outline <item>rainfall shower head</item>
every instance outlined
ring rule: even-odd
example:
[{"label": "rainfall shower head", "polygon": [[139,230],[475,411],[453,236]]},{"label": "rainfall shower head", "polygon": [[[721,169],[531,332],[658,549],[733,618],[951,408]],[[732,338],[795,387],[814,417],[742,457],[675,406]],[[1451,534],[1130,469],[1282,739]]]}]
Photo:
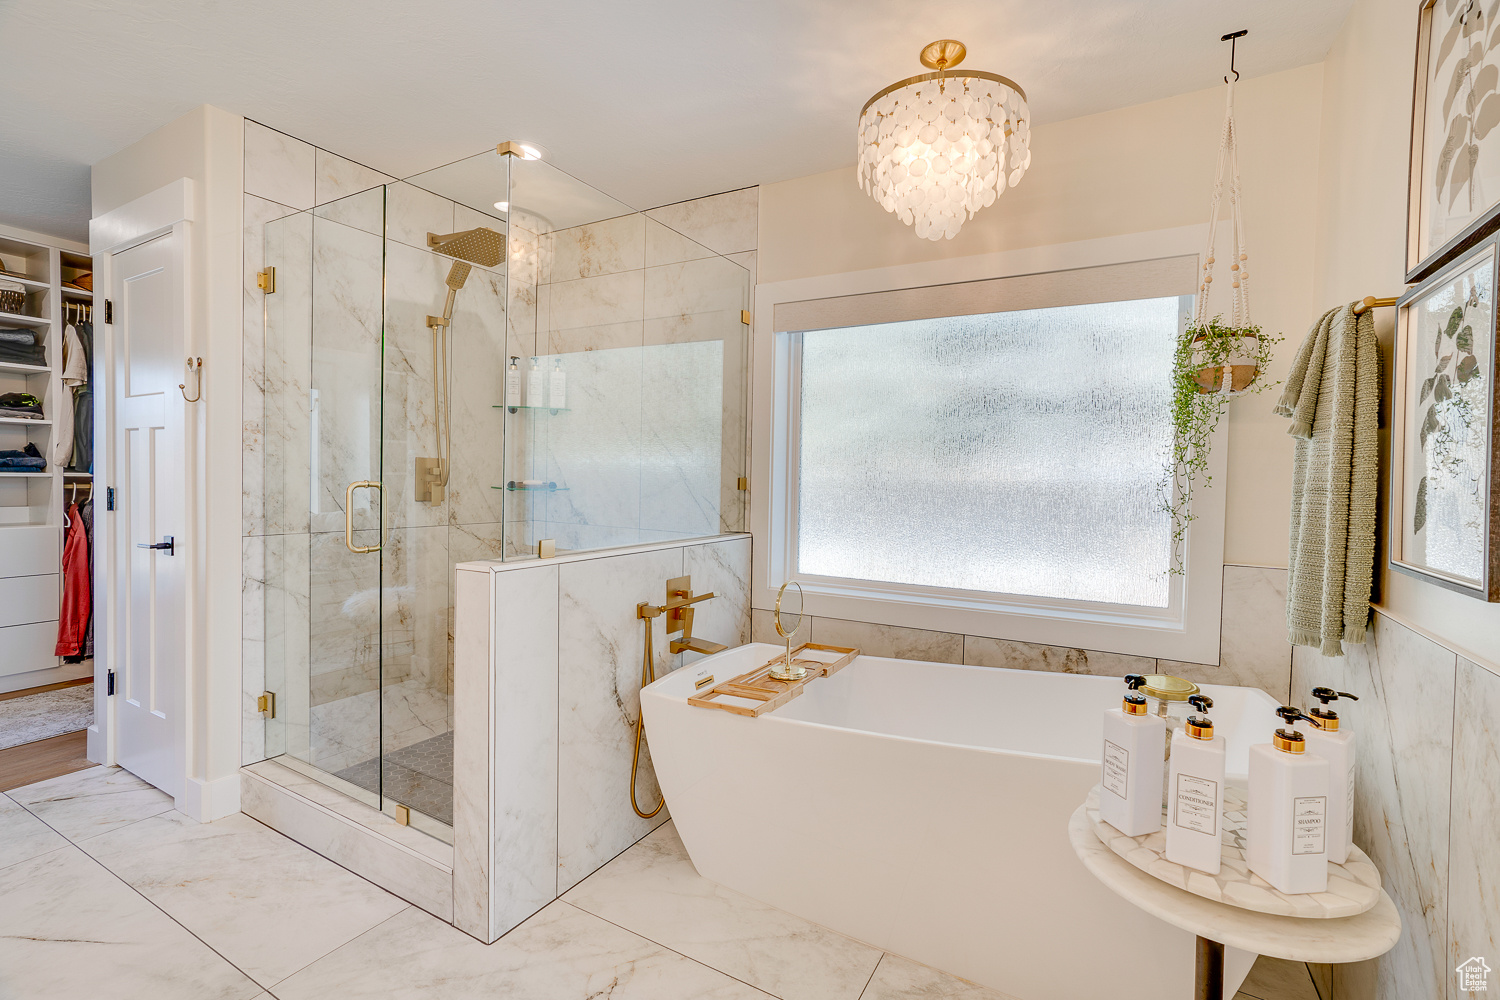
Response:
[{"label": "rainfall shower head", "polygon": [[471,230],[445,235],[428,233],[428,246],[442,254],[485,267],[497,267],[505,257],[505,236],[487,227],[480,227]]}]

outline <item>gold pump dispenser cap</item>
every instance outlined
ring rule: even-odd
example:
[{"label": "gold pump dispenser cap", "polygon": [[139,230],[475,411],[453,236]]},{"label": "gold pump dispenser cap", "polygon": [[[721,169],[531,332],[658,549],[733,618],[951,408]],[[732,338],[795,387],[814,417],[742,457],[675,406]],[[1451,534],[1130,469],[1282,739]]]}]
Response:
[{"label": "gold pump dispenser cap", "polygon": [[1122,712],[1127,715],[1137,715],[1144,716],[1148,714],[1148,706],[1145,696],[1133,691],[1126,694],[1122,701]]},{"label": "gold pump dispenser cap", "polygon": [[1143,689],[1146,694],[1163,702],[1182,702],[1199,693],[1200,689],[1198,685],[1185,679],[1165,674],[1146,675]]},{"label": "gold pump dispenser cap", "polygon": [[1308,721],[1316,728],[1322,732],[1339,732],[1339,719],[1337,713],[1330,710],[1314,707],[1307,714]]},{"label": "gold pump dispenser cap", "polygon": [[1191,715],[1184,724],[1184,731],[1190,737],[1201,740],[1212,740],[1214,736],[1214,729],[1212,720],[1205,716]]},{"label": "gold pump dispenser cap", "polygon": [[1278,750],[1293,754],[1301,754],[1305,752],[1305,740],[1301,733],[1296,732],[1295,730],[1277,729],[1273,735],[1273,746]]}]

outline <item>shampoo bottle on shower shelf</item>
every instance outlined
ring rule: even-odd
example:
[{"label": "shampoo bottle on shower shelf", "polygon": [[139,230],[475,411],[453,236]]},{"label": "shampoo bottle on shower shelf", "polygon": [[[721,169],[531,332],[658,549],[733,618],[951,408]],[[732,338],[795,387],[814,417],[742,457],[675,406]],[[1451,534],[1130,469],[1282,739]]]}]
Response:
[{"label": "shampoo bottle on shower shelf", "polygon": [[544,375],[539,366],[539,361],[538,357],[531,357],[530,362],[530,369],[527,376],[526,397],[526,406],[540,408],[545,406],[544,389]]},{"label": "shampoo bottle on shower shelf", "polygon": [[1099,800],[1100,818],[1127,836],[1138,836],[1159,831],[1162,817],[1160,794],[1163,782],[1165,747],[1165,721],[1148,713],[1147,699],[1137,689],[1146,683],[1143,675],[1131,674],[1124,677],[1128,690],[1119,709],[1106,710],[1103,722],[1102,766]]},{"label": "shampoo bottle on shower shelf", "polygon": [[567,408],[566,389],[566,374],[561,365],[561,358],[556,358],[554,362],[554,368],[550,374],[549,397],[549,407],[554,410]]},{"label": "shampoo bottle on shower shelf", "polygon": [[1352,731],[1341,729],[1338,714],[1328,708],[1330,702],[1342,697],[1358,701],[1357,696],[1325,687],[1313,688],[1312,694],[1321,704],[1311,709],[1299,722],[1297,728],[1304,736],[1308,753],[1324,758],[1329,764],[1328,845],[1328,860],[1341,865],[1347,860],[1352,842],[1352,827],[1354,796],[1355,749]]},{"label": "shampoo bottle on shower shelf", "polygon": [[[1221,864],[1221,829],[1225,767],[1225,738],[1215,735],[1212,720],[1205,714],[1195,714],[1186,718],[1183,729],[1173,734],[1170,758],[1170,799],[1166,820],[1165,856],[1168,860],[1211,875],[1219,874]],[[1187,699],[1201,713],[1212,707],[1212,699],[1200,694]]]},{"label": "shampoo bottle on shower shelf", "polygon": [[[1248,844],[1246,860],[1250,870],[1281,892],[1291,894],[1323,892],[1327,889],[1329,769],[1326,759],[1306,752],[1306,738],[1295,729],[1277,728],[1271,743],[1254,745],[1249,749]],[[1302,719],[1302,713],[1290,706],[1281,706],[1276,713],[1290,724]]]},{"label": "shampoo bottle on shower shelf", "polygon": [[506,372],[505,385],[505,405],[513,410],[522,405],[521,388],[521,376],[518,362],[519,356],[512,356]]}]

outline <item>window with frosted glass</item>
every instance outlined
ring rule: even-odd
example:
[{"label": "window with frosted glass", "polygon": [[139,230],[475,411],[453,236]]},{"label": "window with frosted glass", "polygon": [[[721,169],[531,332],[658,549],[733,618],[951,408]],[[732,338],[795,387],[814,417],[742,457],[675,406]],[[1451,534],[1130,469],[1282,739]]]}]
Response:
[{"label": "window with frosted glass", "polygon": [[953,317],[804,332],[801,336],[797,561],[800,574],[1158,608],[1168,606],[1172,547],[1170,518],[1162,510],[1159,486],[1172,437],[1170,370],[1185,299],[1169,297]]}]

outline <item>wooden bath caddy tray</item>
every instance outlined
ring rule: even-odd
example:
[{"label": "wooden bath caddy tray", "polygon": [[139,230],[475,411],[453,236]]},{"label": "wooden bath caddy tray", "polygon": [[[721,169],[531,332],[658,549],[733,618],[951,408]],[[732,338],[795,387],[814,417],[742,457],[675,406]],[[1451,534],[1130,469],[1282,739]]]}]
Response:
[{"label": "wooden bath caddy tray", "polygon": [[[860,655],[860,649],[817,644],[808,642],[792,651],[793,663],[806,668],[806,675],[799,680],[783,681],[770,677],[771,670],[785,661],[785,654],[780,655],[758,668],[716,685],[706,692],[689,697],[688,703],[699,707],[718,709],[745,716],[757,717],[783,705],[800,695],[804,687],[813,679],[833,675]],[[798,655],[808,651],[839,654],[834,660],[798,659]],[[721,696],[747,700],[757,704],[745,705],[720,701]]]},{"label": "wooden bath caddy tray", "polygon": [[1168,860],[1165,856],[1165,810],[1162,830],[1137,837],[1128,837],[1100,818],[1098,805],[1099,785],[1091,790],[1086,802],[1086,814],[1098,839],[1131,865],[1165,882],[1205,898],[1255,912],[1307,918],[1337,918],[1361,914],[1374,906],[1382,896],[1380,874],[1366,854],[1353,845],[1345,864],[1328,863],[1328,889],[1323,893],[1282,894],[1250,870],[1244,858],[1248,835],[1246,827],[1247,789],[1242,783],[1225,782],[1221,869],[1219,875],[1209,875]]}]

